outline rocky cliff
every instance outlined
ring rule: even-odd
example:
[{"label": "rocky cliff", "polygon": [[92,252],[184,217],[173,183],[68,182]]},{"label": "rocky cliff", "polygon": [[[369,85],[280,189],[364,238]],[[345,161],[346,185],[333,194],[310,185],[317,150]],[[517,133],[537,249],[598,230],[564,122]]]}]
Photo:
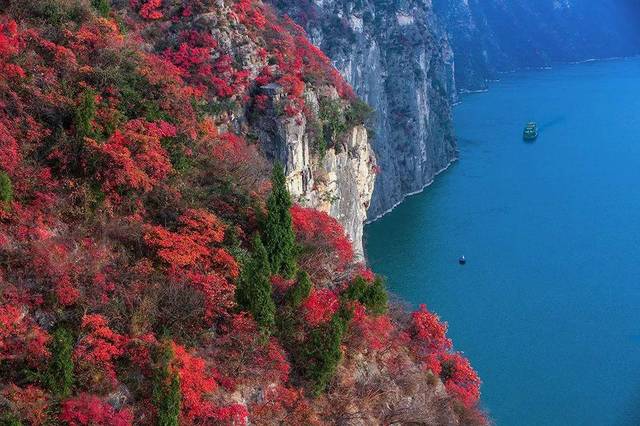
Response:
[{"label": "rocky cliff", "polygon": [[[292,87],[289,77],[279,79],[273,78],[271,69],[260,56],[261,40],[250,36],[226,22],[222,25],[219,14],[207,13],[193,18],[195,25],[208,31],[226,51],[233,52],[241,59],[243,68],[259,79],[268,83],[254,89],[257,101],[245,106],[238,103],[232,105],[232,112],[225,116],[230,119],[231,127],[256,139],[261,150],[270,161],[284,165],[290,191],[295,202],[327,213],[339,221],[352,241],[357,255],[363,257],[362,240],[363,228],[372,195],[377,167],[375,156],[369,142],[367,131],[363,125],[363,120],[351,113],[351,104],[358,102],[350,93],[350,88],[343,88],[340,94],[333,81],[324,81],[318,76],[308,76]],[[309,44],[308,49],[304,54],[307,61],[316,61],[315,68],[324,65],[326,74],[332,69],[329,63],[323,64],[324,55]],[[297,43],[304,43],[304,35],[299,33]],[[292,103],[293,91],[299,91]]]},{"label": "rocky cliff", "polygon": [[[363,248],[362,244],[363,228],[374,187],[376,167],[376,160],[368,140],[367,129],[361,125],[346,126],[334,144],[321,151],[313,146],[318,137],[316,133],[321,114],[319,98],[314,91],[307,91],[304,98],[308,107],[306,115],[301,112],[291,117],[278,115],[284,95],[282,87],[278,85],[271,85],[261,88],[269,100],[264,112],[255,119],[255,133],[268,158],[285,166],[289,190],[295,202],[307,207],[311,207],[329,214],[341,223],[353,243],[356,255],[363,258]],[[344,114],[345,105],[340,100],[335,90],[325,90],[322,95],[340,107],[339,113]]]},{"label": "rocky cliff", "polygon": [[275,0],[272,2],[306,28],[313,42],[326,52],[360,97],[373,107],[376,116],[371,125],[375,135],[372,142],[380,172],[377,177],[372,201],[368,213],[370,219],[376,218],[401,201],[406,195],[420,190],[456,157],[456,146],[451,121],[451,101],[455,93],[453,55],[444,32],[438,24],[430,1],[422,0],[388,1],[361,1],[339,0],[309,1]]},{"label": "rocky cliff", "polygon": [[496,77],[496,73],[525,68],[546,67],[555,63],[579,61],[595,58],[605,58],[632,55],[640,52],[640,31],[637,25],[640,14],[640,5],[635,0],[624,0],[613,2],[586,0],[542,0],[533,2],[526,0],[434,0],[434,8],[449,33],[456,59],[456,83],[460,90],[477,90],[486,88],[486,81]]}]

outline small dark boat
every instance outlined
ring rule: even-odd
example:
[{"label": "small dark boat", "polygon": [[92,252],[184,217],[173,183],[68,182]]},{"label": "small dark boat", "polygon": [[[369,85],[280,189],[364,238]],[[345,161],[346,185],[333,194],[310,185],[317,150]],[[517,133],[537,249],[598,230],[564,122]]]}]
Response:
[{"label": "small dark boat", "polygon": [[523,133],[523,137],[525,141],[532,141],[536,140],[538,136],[538,132],[537,125],[535,122],[529,122],[526,126]]},{"label": "small dark boat", "polygon": [[465,256],[461,256],[459,259],[459,263],[460,265],[464,265],[466,264],[466,260]]}]

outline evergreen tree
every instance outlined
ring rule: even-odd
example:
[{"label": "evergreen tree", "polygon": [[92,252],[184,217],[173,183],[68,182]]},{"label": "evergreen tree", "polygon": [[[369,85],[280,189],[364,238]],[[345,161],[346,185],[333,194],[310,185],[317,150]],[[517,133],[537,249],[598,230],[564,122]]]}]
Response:
[{"label": "evergreen tree", "polygon": [[283,167],[278,164],[274,166],[272,177],[272,191],[267,201],[268,216],[266,222],[264,231],[265,243],[273,275],[278,274],[286,278],[290,278],[295,274],[296,266],[296,255],[295,234],[293,230],[292,220],[290,210],[292,206],[291,198],[286,186],[286,180]]},{"label": "evergreen tree", "polygon": [[13,199],[13,189],[11,180],[7,173],[0,171],[0,203],[5,204],[10,203]]},{"label": "evergreen tree", "polygon": [[85,137],[91,137],[93,134],[93,129],[91,124],[95,117],[96,113],[96,105],[95,101],[96,93],[90,89],[86,89],[81,95],[80,103],[76,109],[75,113],[74,122],[77,136],[80,140]]},{"label": "evergreen tree", "polygon": [[278,336],[285,347],[289,347],[293,342],[293,337],[295,330],[299,325],[300,321],[297,311],[311,292],[312,284],[308,274],[304,271],[299,271],[297,277],[296,283],[288,291],[285,296],[283,306],[278,310],[277,315]]},{"label": "evergreen tree", "polygon": [[47,371],[44,377],[44,382],[53,395],[62,398],[68,397],[71,393],[74,379],[73,374],[74,368],[72,356],[73,354],[73,337],[70,331],[63,327],[59,327],[53,332],[50,348],[51,356]]},{"label": "evergreen tree", "polygon": [[152,396],[154,405],[157,411],[157,426],[179,426],[179,420],[181,400],[180,380],[178,374],[170,369],[170,364],[173,359],[174,355],[169,342],[165,342],[158,352],[158,363],[160,366],[157,373],[154,377],[154,384]]},{"label": "evergreen tree", "polygon": [[270,280],[271,273],[268,255],[259,235],[254,238],[253,251],[251,258],[244,267],[236,289],[236,300],[241,309],[245,310],[251,313],[262,331],[266,334],[271,334],[275,324],[275,317],[276,309],[275,304],[272,298],[272,288]]},{"label": "evergreen tree", "polygon": [[332,379],[342,357],[341,344],[343,336],[347,328],[351,313],[345,309],[341,309],[335,314],[330,322],[311,331],[306,340],[297,361],[298,366],[302,369],[302,375],[304,379],[308,381],[311,393],[316,396],[324,392]]},{"label": "evergreen tree", "polygon": [[358,277],[352,281],[347,290],[344,292],[343,297],[349,300],[358,301],[364,305],[370,313],[378,315],[386,312],[388,308],[388,296],[385,287],[384,280],[377,275],[373,283],[368,283],[363,277]]},{"label": "evergreen tree", "polygon": [[297,275],[297,281],[295,285],[291,287],[287,293],[286,298],[286,302],[292,309],[296,309],[300,307],[302,303],[310,294],[311,289],[312,285],[310,278],[307,272],[303,271],[299,271]]},{"label": "evergreen tree", "polygon": [[374,282],[369,285],[366,292],[361,299],[361,303],[365,305],[370,313],[378,315],[386,312],[388,308],[388,294],[385,287],[384,281],[380,276],[376,276]]},{"label": "evergreen tree", "polygon": [[110,12],[110,5],[108,0],[92,0],[92,5],[101,16],[106,18],[109,16]]},{"label": "evergreen tree", "polygon": [[10,413],[8,413],[0,415],[0,425],[5,426],[23,426],[23,423],[14,415]]}]

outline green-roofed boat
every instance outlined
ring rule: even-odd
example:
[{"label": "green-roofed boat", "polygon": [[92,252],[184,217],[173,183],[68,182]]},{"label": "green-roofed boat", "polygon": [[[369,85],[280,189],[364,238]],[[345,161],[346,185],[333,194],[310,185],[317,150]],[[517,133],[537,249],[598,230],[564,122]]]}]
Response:
[{"label": "green-roofed boat", "polygon": [[526,126],[523,133],[523,137],[525,141],[531,141],[536,140],[538,136],[538,132],[537,125],[535,122],[529,122]]}]

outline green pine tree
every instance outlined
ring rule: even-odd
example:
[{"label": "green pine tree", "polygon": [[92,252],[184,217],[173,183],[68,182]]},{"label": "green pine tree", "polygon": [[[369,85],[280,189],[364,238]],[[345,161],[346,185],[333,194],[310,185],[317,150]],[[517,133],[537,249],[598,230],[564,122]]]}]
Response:
[{"label": "green pine tree", "polygon": [[75,111],[74,123],[77,137],[81,140],[85,137],[89,137],[93,136],[92,120],[94,120],[96,113],[96,104],[95,100],[96,94],[92,89],[86,89],[81,95],[80,103],[79,104]]},{"label": "green pine tree", "polygon": [[277,322],[278,336],[280,340],[287,348],[294,343],[293,337],[296,329],[300,323],[300,318],[298,314],[298,310],[304,301],[309,295],[311,291],[312,284],[308,274],[304,271],[298,271],[296,283],[289,289],[284,298],[284,302],[277,314]]},{"label": "green pine tree", "polygon": [[262,331],[267,335],[272,333],[275,323],[275,317],[276,309],[275,304],[272,298],[272,288],[270,280],[270,265],[267,253],[259,235],[254,238],[253,251],[251,258],[244,267],[236,289],[236,300],[241,309],[245,310],[251,313]]},{"label": "green pine tree", "polygon": [[106,18],[109,17],[110,11],[111,10],[110,5],[108,0],[92,0],[92,5],[101,16]]},{"label": "green pine tree", "polygon": [[10,413],[0,414],[0,425],[5,426],[23,426],[23,424],[14,414]]},{"label": "green pine tree", "polygon": [[170,370],[170,364],[173,359],[174,355],[169,342],[164,342],[158,353],[158,363],[160,367],[154,377],[152,397],[153,403],[157,410],[157,426],[179,426],[179,420],[181,400],[180,380],[177,372]]},{"label": "green pine tree", "polygon": [[278,164],[274,166],[272,177],[272,191],[267,201],[267,206],[268,214],[264,230],[265,246],[266,247],[273,274],[278,274],[286,278],[290,278],[294,276],[296,269],[296,253],[295,234],[293,230],[292,220],[290,210],[292,203],[291,198],[286,186],[286,180],[283,167]]},{"label": "green pine tree", "polygon": [[334,315],[330,322],[311,331],[307,338],[299,355],[297,360],[297,365],[302,369],[301,373],[303,378],[309,382],[309,387],[312,394],[316,396],[324,392],[333,377],[338,366],[342,358],[342,352],[340,348],[343,336],[346,331],[348,323],[350,319],[350,315],[346,310],[342,309]]},{"label": "green pine tree", "polygon": [[74,378],[73,374],[74,368],[72,356],[74,339],[70,331],[64,327],[59,327],[53,332],[50,348],[51,356],[48,367],[44,377],[44,382],[52,394],[60,398],[68,397],[71,394]]},{"label": "green pine tree", "polygon": [[297,275],[297,281],[295,285],[290,288],[286,295],[286,302],[292,309],[296,309],[300,307],[302,303],[310,294],[311,289],[312,285],[310,278],[307,272],[303,271],[299,271]]},{"label": "green pine tree", "polygon": [[7,173],[0,171],[0,207],[2,207],[1,203],[2,204],[6,204],[10,203],[13,199],[13,189],[11,180]]},{"label": "green pine tree", "polygon": [[358,277],[352,281],[347,290],[344,292],[343,297],[349,300],[358,301],[366,307],[369,313],[377,315],[385,313],[388,308],[388,295],[384,284],[384,280],[377,275],[373,283],[368,283],[363,277]]}]

